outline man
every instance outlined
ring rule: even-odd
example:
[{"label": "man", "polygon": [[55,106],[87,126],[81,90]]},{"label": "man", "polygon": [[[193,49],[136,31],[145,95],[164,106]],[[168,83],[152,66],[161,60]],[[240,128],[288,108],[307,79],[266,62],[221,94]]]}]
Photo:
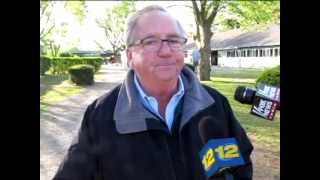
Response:
[{"label": "man", "polygon": [[198,49],[194,49],[192,52],[191,57],[192,55],[192,62],[194,66],[195,70],[196,72],[197,70],[197,68],[200,62],[200,57],[201,57],[200,53]]},{"label": "man", "polygon": [[252,146],[243,129],[233,115],[226,98],[213,89],[201,85],[190,69],[184,67],[184,59],[183,47],[186,42],[186,36],[180,24],[162,8],[158,6],[149,6],[137,12],[128,22],[127,39],[127,48],[126,52],[129,65],[131,69],[123,83],[95,101],[87,109],[79,133],[77,141],[71,146],[65,159],[53,180],[126,180],[131,179],[144,180],[206,180],[204,170],[198,153],[205,144],[200,136],[199,125],[204,120],[217,125],[205,127],[211,132],[216,132],[215,138],[233,137],[237,139],[245,164],[241,166],[230,168],[215,175],[212,179],[224,179],[231,176],[235,179],[252,179],[252,167],[250,157]]}]

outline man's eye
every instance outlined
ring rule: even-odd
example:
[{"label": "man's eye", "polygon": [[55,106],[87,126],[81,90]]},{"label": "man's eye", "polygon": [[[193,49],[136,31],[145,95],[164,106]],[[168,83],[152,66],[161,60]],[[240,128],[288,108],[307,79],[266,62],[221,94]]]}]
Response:
[{"label": "man's eye", "polygon": [[143,41],[143,44],[146,45],[150,45],[157,44],[158,41],[155,39],[147,39]]},{"label": "man's eye", "polygon": [[177,39],[168,39],[167,41],[172,44],[180,43],[179,42],[179,40]]}]

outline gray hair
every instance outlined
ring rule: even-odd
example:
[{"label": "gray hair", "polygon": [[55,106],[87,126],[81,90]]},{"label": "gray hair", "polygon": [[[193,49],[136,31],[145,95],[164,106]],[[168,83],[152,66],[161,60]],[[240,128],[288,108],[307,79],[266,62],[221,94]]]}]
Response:
[{"label": "gray hair", "polygon": [[[150,5],[152,6],[148,6],[136,12],[128,19],[126,29],[126,45],[127,47],[135,41],[133,34],[133,32],[136,27],[136,25],[138,21],[143,15],[148,13],[152,11],[159,11],[167,13],[169,13],[166,9],[160,6],[156,5]],[[178,29],[183,37],[186,37],[186,34],[182,26],[178,20],[176,20]]]}]

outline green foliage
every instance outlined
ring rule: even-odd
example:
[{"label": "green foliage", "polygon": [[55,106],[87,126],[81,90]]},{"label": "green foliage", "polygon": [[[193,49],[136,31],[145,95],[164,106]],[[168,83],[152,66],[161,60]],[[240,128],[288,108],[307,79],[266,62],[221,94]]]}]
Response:
[{"label": "green foliage", "polygon": [[[241,28],[247,28],[253,25],[259,25],[263,24],[276,23],[280,21],[280,1],[230,1],[228,2],[227,3],[227,11],[230,16],[230,14],[234,17],[233,20],[234,22],[239,23]],[[229,21],[227,17],[225,21]]]},{"label": "green foliage", "polygon": [[90,85],[94,83],[94,67],[90,65],[84,64],[78,64],[80,65],[75,65],[70,67],[68,70],[68,71],[70,75],[70,80],[76,84],[79,85]]},{"label": "green foliage", "polygon": [[45,56],[40,56],[40,75],[44,75],[46,71],[48,71],[50,67],[50,58]]},{"label": "green foliage", "polygon": [[92,65],[94,68],[94,72],[96,72],[100,69],[102,64],[103,64],[103,58],[99,57],[55,57],[51,58],[51,66],[50,71],[55,74],[62,74],[67,72],[69,68],[70,67],[74,65],[83,64]]},{"label": "green foliage", "polygon": [[[76,44],[78,40],[67,38],[65,37],[69,34],[70,27],[67,23],[63,23],[57,24],[56,17],[56,13],[55,7],[56,7],[62,4],[64,5],[64,10],[70,12],[77,20],[81,24],[85,18],[85,13],[86,8],[84,0],[78,1],[67,1],[63,2],[51,1],[40,1],[40,51],[42,55],[46,55],[57,56],[60,49],[68,49],[64,46],[68,46],[72,44]],[[60,38],[65,39],[69,39],[71,42],[65,42],[65,44],[61,44]]]},{"label": "green foliage", "polygon": [[68,52],[62,52],[64,53],[60,53],[59,56],[62,57],[73,57],[74,55],[72,53]]},{"label": "green foliage", "polygon": [[86,9],[85,2],[84,0],[80,0],[76,1],[66,1],[64,5],[64,8],[75,16],[80,24],[83,22],[86,16],[85,16],[86,14],[85,13]]},{"label": "green foliage", "polygon": [[[129,14],[135,11],[135,6],[133,1],[122,1],[121,3],[114,6],[111,9],[109,8],[105,10],[105,14],[103,18],[97,19],[96,20],[97,25],[104,30],[105,36],[109,45],[112,47],[112,51],[114,55],[119,55],[119,52],[125,48],[124,31],[126,18],[130,15]],[[99,44],[99,41],[95,43],[103,50],[105,50],[103,45]]]},{"label": "green foliage", "polygon": [[234,19],[224,19],[221,23],[221,24],[224,28],[224,31],[232,29],[235,29],[240,28],[240,22],[239,24],[238,20]]},{"label": "green foliage", "polygon": [[263,83],[275,86],[280,87],[280,67],[279,65],[273,68],[269,69],[268,69],[261,73],[261,75],[257,78],[256,83],[256,84],[260,82]]}]

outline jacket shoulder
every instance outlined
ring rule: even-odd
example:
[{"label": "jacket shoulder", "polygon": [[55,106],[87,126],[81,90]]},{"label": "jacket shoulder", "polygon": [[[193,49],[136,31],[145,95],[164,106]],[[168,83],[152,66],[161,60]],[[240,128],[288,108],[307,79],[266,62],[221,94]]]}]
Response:
[{"label": "jacket shoulder", "polygon": [[115,106],[118,96],[118,95],[121,85],[118,85],[112,89],[108,92],[94,100],[89,106],[91,108],[96,110],[106,106],[109,108],[113,108]]}]

